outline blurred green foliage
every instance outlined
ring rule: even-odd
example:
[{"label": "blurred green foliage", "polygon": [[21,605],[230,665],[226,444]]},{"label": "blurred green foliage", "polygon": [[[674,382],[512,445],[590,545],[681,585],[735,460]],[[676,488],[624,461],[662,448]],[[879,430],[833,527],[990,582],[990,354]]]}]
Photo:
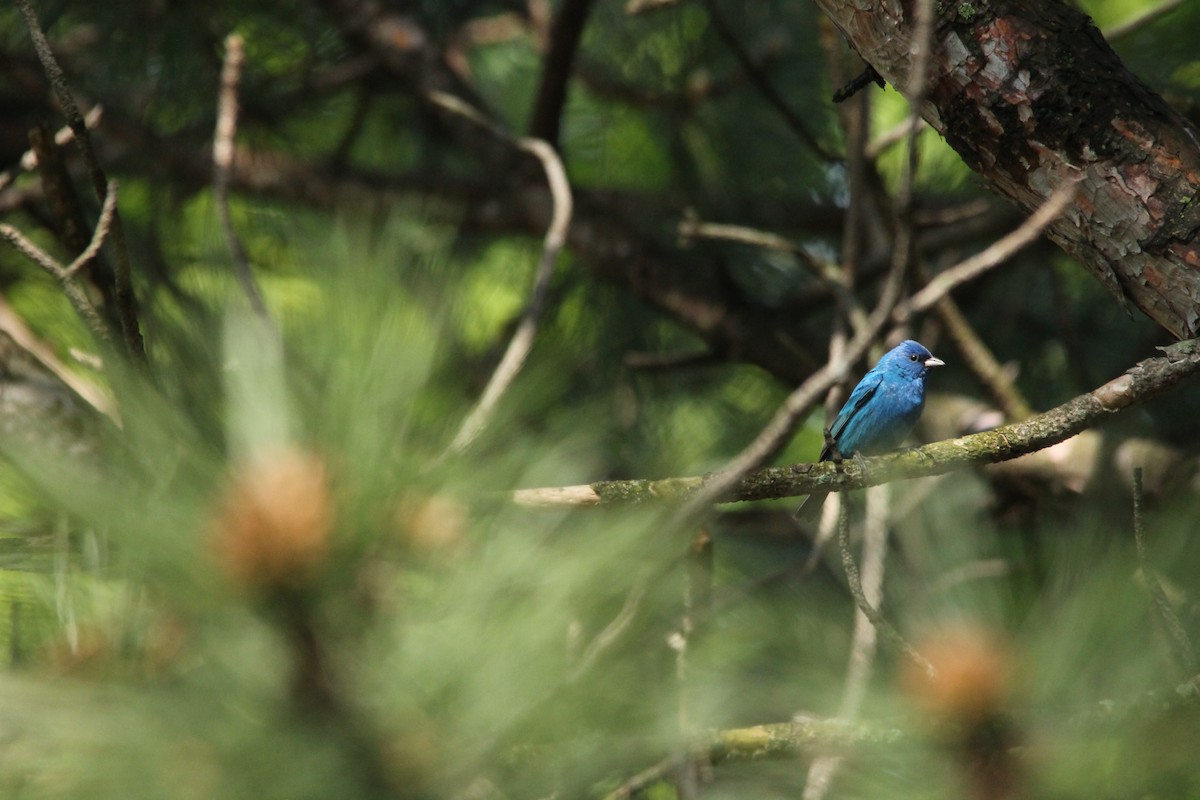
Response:
[{"label": "blurred green foliage", "polygon": [[[789,521],[793,499],[713,514],[712,609],[699,607],[684,659],[669,645],[687,610],[689,541],[656,508],[544,510],[509,503],[511,489],[697,473],[719,468],[759,432],[791,387],[731,352],[698,366],[639,370],[632,356],[702,353],[704,337],[565,251],[529,361],[479,440],[461,455],[445,449],[482,390],[526,303],[542,242],[524,230],[489,230],[473,199],[506,178],[472,173],[472,162],[390,77],[368,63],[362,80],[330,87],[329,74],[356,56],[330,19],[334,3],[39,3],[39,9],[80,96],[107,105],[113,131],[140,124],[173,159],[100,126],[131,240],[151,365],[142,372],[108,352],[101,370],[70,354],[98,350],[56,286],[9,248],[0,250],[4,298],[39,338],[116,398],[120,421],[90,420],[82,454],[4,430],[0,522],[0,795],[13,798],[602,797],[636,773],[684,750],[695,732],[838,715],[855,613],[836,554],[801,575],[812,544]],[[1134,554],[1125,477],[1103,476],[1083,491],[1009,502],[990,474],[970,472],[892,487],[894,515],[882,612],[921,648],[958,625],[995,637],[994,662],[1014,675],[997,711],[1016,738],[1001,754],[1018,762],[1023,797],[1200,797],[1200,703],[1146,590],[1147,571]],[[839,249],[846,171],[815,156],[749,85],[698,2],[632,17],[613,1],[593,8],[564,117],[564,159],[582,203],[620,196],[655,248],[672,246],[681,211],[772,229],[820,253]],[[1131,320],[1091,278],[1056,250],[1037,249],[961,291],[964,310],[1000,359],[1021,365],[1017,384],[1036,408],[1049,407],[1114,376],[1165,338],[1145,319]],[[829,797],[975,797],[960,720],[932,714],[908,682],[903,656],[882,641],[855,729],[899,731],[889,746],[848,752]],[[241,140],[290,165],[346,181],[332,194],[241,189],[232,200],[233,218],[265,294],[273,326],[258,327],[240,294],[206,186],[221,41],[232,30],[247,37]],[[748,48],[822,143],[841,146],[818,15],[812,5],[778,1],[722,3]],[[1182,477],[1153,490],[1146,525],[1150,561],[1186,631],[1200,641],[1196,490]],[[821,364],[831,305],[790,306],[812,283],[796,258],[731,245],[720,252],[725,293],[750,306],[807,314],[821,339],[779,345]],[[498,118],[520,132],[527,122],[543,56],[525,21],[514,35],[468,46],[469,85]],[[1197,99],[1193,3],[1116,44],[1134,69],[1172,98]],[[262,532],[327,500],[333,517],[313,569],[280,586],[262,572],[240,583],[223,536],[259,536],[285,561],[298,542]],[[816,747],[795,758],[719,763],[700,790],[708,798],[800,796]],[[1123,418],[1110,432],[1163,438],[1194,465],[1200,429],[1187,389]],[[918,191],[931,208],[953,208],[981,197],[973,178],[944,142],[923,133]],[[525,3],[396,3],[439,42],[454,42],[468,22],[523,18]],[[297,451],[312,456],[328,483],[311,496],[254,495],[253,469],[269,472]],[[0,10],[0,48],[19,66],[33,63],[16,11]],[[823,419],[815,413],[778,460],[808,462],[821,447]],[[872,90],[873,133],[888,131],[907,113],[897,92]],[[1153,3],[1081,3],[1106,26],[1150,8]],[[980,395],[969,374],[952,363],[934,389]],[[55,248],[32,208],[5,218]],[[686,800],[668,770],[642,796]],[[0,102],[28,93],[16,68],[4,71]],[[903,153],[895,147],[877,165],[885,184],[897,180]],[[961,239],[931,260],[944,267],[978,242]],[[14,99],[13,127],[30,122]],[[26,379],[4,373],[5,392]]]}]

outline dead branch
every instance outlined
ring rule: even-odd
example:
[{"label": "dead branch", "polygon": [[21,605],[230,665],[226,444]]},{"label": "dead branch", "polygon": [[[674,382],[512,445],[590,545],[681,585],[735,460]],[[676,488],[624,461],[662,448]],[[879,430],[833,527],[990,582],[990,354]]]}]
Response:
[{"label": "dead branch", "polygon": [[478,111],[453,95],[438,92],[431,95],[431,99],[442,108],[472,121],[538,159],[543,169],[553,202],[551,219],[545,233],[542,251],[529,300],[516,331],[475,407],[463,422],[449,447],[448,452],[460,453],[469,446],[487,425],[499,400],[519,373],[531,349],[544,308],[550,283],[559,254],[565,244],[573,208],[573,200],[569,182],[561,160],[553,147],[544,140],[528,137],[514,138]]},{"label": "dead branch", "polygon": [[213,139],[213,194],[217,213],[238,280],[254,312],[266,320],[269,316],[261,290],[255,278],[245,249],[233,223],[229,197],[230,178],[234,157],[239,102],[238,94],[244,51],[243,39],[240,34],[232,33],[225,39],[225,55],[221,73],[216,126]]},{"label": "dead branch", "polygon": [[1133,469],[1133,528],[1137,558],[1143,582],[1150,597],[1158,611],[1170,638],[1175,657],[1187,675],[1195,675],[1200,669],[1200,665],[1186,629],[1168,599],[1156,572],[1150,564],[1145,545],[1144,520],[1143,470],[1140,466]]},{"label": "dead branch", "polygon": [[865,616],[875,630],[915,663],[930,680],[937,680],[938,673],[933,665],[904,639],[867,598],[863,588],[858,567],[849,546],[849,515],[847,507],[843,503],[838,523],[838,533],[842,561],[850,590],[859,612]]},{"label": "dead branch", "polygon": [[97,310],[77,280],[79,269],[94,257],[111,231],[117,215],[117,186],[114,180],[107,185],[100,217],[88,246],[66,267],[39,247],[13,226],[0,223],[0,235],[24,255],[59,281],[70,303],[100,342],[111,343],[108,329]]},{"label": "dead branch", "polygon": [[960,285],[976,278],[1006,261],[1019,250],[1036,240],[1048,226],[1058,218],[1075,199],[1078,181],[1072,178],[1057,188],[1044,203],[1015,230],[990,245],[982,251],[939,273],[923,288],[896,309],[895,316],[899,324],[907,321],[912,315],[927,310]]},{"label": "dead branch", "polygon": [[[66,78],[56,59],[29,0],[15,0],[24,18],[36,52],[61,108],[80,148],[96,197],[103,202],[109,191],[109,182],[96,154],[86,121],[74,99]],[[115,295],[118,305],[117,312],[126,349],[134,359],[144,363],[146,354],[138,320],[136,296],[133,291],[131,265],[119,211],[113,210],[108,237],[115,253]],[[72,300],[78,311],[78,304]]]}]

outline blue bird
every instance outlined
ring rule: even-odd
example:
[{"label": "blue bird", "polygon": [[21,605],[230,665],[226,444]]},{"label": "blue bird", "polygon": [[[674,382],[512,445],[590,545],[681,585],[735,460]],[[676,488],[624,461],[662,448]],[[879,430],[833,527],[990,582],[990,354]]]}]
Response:
[{"label": "blue bird", "polygon": [[[838,414],[829,432],[829,438],[820,455],[819,462],[830,460],[835,450],[843,457],[873,455],[896,449],[909,433],[922,413],[925,401],[925,383],[929,368],[945,365],[925,347],[913,340],[905,340],[882,357],[875,367],[866,374],[854,389]],[[825,494],[819,493],[804,499],[797,511],[797,515],[809,500],[816,498],[813,508],[819,509]]]}]

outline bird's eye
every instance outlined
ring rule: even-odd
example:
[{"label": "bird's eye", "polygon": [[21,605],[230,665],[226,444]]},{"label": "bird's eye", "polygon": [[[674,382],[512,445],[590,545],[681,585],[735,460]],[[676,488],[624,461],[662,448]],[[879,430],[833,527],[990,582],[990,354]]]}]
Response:
[{"label": "bird's eye", "polygon": [[920,359],[919,358],[918,354],[912,353],[914,354],[910,354],[910,360],[914,362],[918,361]]}]

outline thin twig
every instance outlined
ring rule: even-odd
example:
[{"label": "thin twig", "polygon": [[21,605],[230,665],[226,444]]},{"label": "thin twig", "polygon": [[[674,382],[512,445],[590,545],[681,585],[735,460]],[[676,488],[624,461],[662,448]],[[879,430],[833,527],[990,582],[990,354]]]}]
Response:
[{"label": "thin twig", "polygon": [[1105,38],[1112,41],[1135,32],[1178,8],[1182,5],[1183,0],[1166,0],[1157,6],[1126,21],[1110,27],[1103,31]]},{"label": "thin twig", "polygon": [[895,217],[895,234],[892,244],[892,271],[903,276],[909,272],[915,261],[914,185],[919,165],[919,136],[922,123],[921,112],[928,86],[927,76],[933,25],[932,0],[917,0],[914,7],[915,19],[912,43],[912,59],[907,84],[900,88],[910,106],[907,157],[903,164],[893,206]]},{"label": "thin twig", "polygon": [[624,10],[627,15],[634,16],[651,12],[664,10],[679,5],[682,0],[628,0]]},{"label": "thin twig", "polygon": [[559,254],[565,243],[573,211],[573,200],[569,182],[562,161],[553,147],[543,140],[528,137],[514,138],[478,111],[455,96],[441,92],[431,92],[428,98],[441,108],[464,117],[538,159],[545,174],[553,202],[551,220],[544,237],[542,251],[530,298],[516,330],[504,354],[489,380],[477,404],[464,421],[448,448],[447,453],[461,453],[470,445],[488,424],[498,402],[520,371],[531,349],[545,305],[550,283]]},{"label": "thin twig", "polygon": [[1156,572],[1149,562],[1145,548],[1143,470],[1140,466],[1133,469],[1133,527],[1137,558],[1145,587],[1158,610],[1169,633],[1174,655],[1188,675],[1195,675],[1200,669],[1200,664],[1187,632],[1171,605],[1159,580]]},{"label": "thin twig", "polygon": [[[107,192],[108,181],[94,149],[86,121],[74,99],[64,74],[56,59],[29,0],[14,0],[26,22],[35,50],[79,147],[97,199],[103,201]],[[115,292],[124,343],[133,358],[144,363],[146,359],[145,348],[138,321],[136,297],[133,290],[130,258],[119,211],[113,211],[108,237],[115,253]]]},{"label": "thin twig", "polygon": [[944,296],[934,305],[934,311],[962,357],[962,361],[986,389],[1001,408],[1009,421],[1019,421],[1033,416],[1033,409],[1017,387],[1008,372],[998,361],[968,321],[951,296]]},{"label": "thin twig", "polygon": [[703,527],[694,536],[687,555],[686,583],[684,591],[684,609],[679,630],[668,639],[676,655],[676,674],[678,685],[678,723],[682,760],[676,772],[676,789],[680,800],[694,800],[699,794],[699,788],[704,778],[703,769],[705,761],[694,749],[695,722],[692,717],[692,682],[689,658],[700,617],[707,613],[710,604],[713,575],[713,536]]},{"label": "thin twig", "polygon": [[44,270],[59,280],[68,300],[84,322],[100,342],[111,343],[108,330],[96,309],[72,276],[66,273],[66,268],[26,237],[16,228],[7,224],[0,224],[0,238],[4,239]]},{"label": "thin twig", "polygon": [[550,39],[533,108],[529,130],[529,137],[543,140],[558,149],[562,112],[567,96],[568,82],[572,72],[572,65],[594,0],[565,0],[557,11],[550,28]]},{"label": "thin twig", "polygon": [[[892,147],[904,140],[912,130],[912,122],[910,118],[906,118],[878,135],[867,143],[864,149],[864,156],[870,160],[876,160]],[[922,120],[918,130],[922,131],[929,125]]]},{"label": "thin twig", "polygon": [[719,0],[704,0],[704,4],[715,31],[739,63],[755,87],[764,98],[780,115],[791,130],[815,153],[827,161],[840,161],[841,157],[822,144],[796,112],[791,107],[743,46],[718,4]]},{"label": "thin twig", "polygon": [[116,213],[118,193],[116,180],[109,182],[99,218],[90,241],[87,246],[64,270],[61,279],[65,281],[75,276],[82,267],[93,259],[97,255],[110,231]]},{"label": "thin twig", "polygon": [[120,427],[121,421],[113,398],[103,389],[91,381],[68,369],[57,356],[53,347],[38,338],[2,295],[0,295],[0,332],[8,336],[14,344],[69,388],[85,402]]},{"label": "thin twig", "polygon": [[74,259],[70,265],[65,267],[8,223],[0,225],[0,235],[25,255],[58,280],[68,300],[84,322],[101,343],[111,343],[109,331],[97,309],[76,279],[79,270],[96,255],[111,231],[116,218],[118,193],[116,181],[110,181],[107,186],[100,216],[89,243],[82,253]]},{"label": "thin twig", "polygon": [[1018,251],[1036,240],[1048,226],[1056,220],[1074,200],[1077,188],[1077,181],[1071,180],[1056,188],[1047,200],[1017,228],[978,253],[941,272],[906,302],[896,308],[895,317],[898,323],[906,322],[912,315],[927,310],[957,287],[980,276],[989,270],[1003,263]]},{"label": "thin twig", "polygon": [[618,787],[604,796],[603,800],[627,800],[641,793],[651,786],[663,780],[670,774],[678,770],[680,766],[689,756],[677,753],[664,759],[621,783]]},{"label": "thin twig", "polygon": [[848,511],[844,505],[839,520],[838,532],[843,565],[849,588],[859,610],[882,636],[890,642],[909,658],[932,680],[937,679],[937,669],[918,652],[898,633],[866,598],[861,581],[858,567],[851,552],[849,542],[849,518]]},{"label": "thin twig", "polygon": [[235,143],[239,105],[238,95],[242,64],[244,59],[244,42],[241,34],[231,33],[225,38],[225,55],[221,74],[217,116],[213,142],[213,191],[215,207],[238,279],[253,311],[265,320],[269,317],[263,295],[255,277],[246,252],[233,223],[230,206],[229,187],[235,151]]},{"label": "thin twig", "polygon": [[[886,557],[888,530],[889,495],[886,487],[873,487],[868,490],[863,540],[862,588],[864,599],[869,605],[877,607],[881,604]],[[851,648],[843,692],[836,719],[849,722],[858,716],[870,677],[877,646],[877,629],[860,608],[855,610]],[[801,800],[820,800],[825,796],[842,759],[833,755],[823,755],[815,759],[809,770]]]},{"label": "thin twig", "polygon": [[836,265],[814,255],[805,248],[776,233],[754,229],[746,226],[702,221],[691,214],[681,219],[677,226],[677,233],[684,244],[690,244],[692,239],[701,239],[730,242],[791,254],[800,259],[810,270],[824,281],[834,284],[842,284]]},{"label": "thin twig", "polygon": [[616,642],[628,627],[636,615],[647,588],[647,582],[643,579],[635,582],[627,594],[622,607],[610,622],[593,638],[572,668],[567,678],[567,683],[574,683],[589,671],[601,655]]},{"label": "thin twig", "polygon": [[853,327],[858,330],[865,326],[867,317],[866,312],[850,290],[843,272],[833,263],[818,257],[805,248],[778,234],[738,225],[706,222],[689,215],[679,221],[676,232],[684,243],[697,239],[731,242],[791,254],[797,258],[830,289],[840,303],[844,304],[848,310]]}]

